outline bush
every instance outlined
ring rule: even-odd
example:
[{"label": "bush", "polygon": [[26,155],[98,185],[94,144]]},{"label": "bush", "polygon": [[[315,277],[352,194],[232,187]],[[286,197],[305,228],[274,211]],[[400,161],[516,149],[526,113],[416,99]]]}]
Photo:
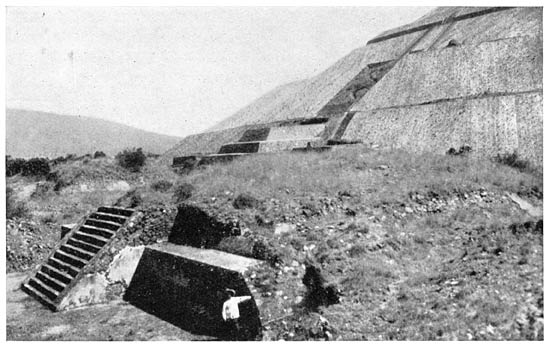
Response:
[{"label": "bush", "polygon": [[51,188],[52,184],[51,182],[40,182],[36,185],[35,189],[31,195],[31,198],[36,199],[43,198],[47,195]]},{"label": "bush", "polygon": [[26,161],[23,159],[19,158],[13,159],[9,156],[6,156],[6,176],[9,177],[13,176],[22,172],[23,167]]},{"label": "bush", "polygon": [[133,172],[139,172],[144,165],[146,160],[146,157],[141,148],[135,149],[127,149],[120,153],[116,154],[116,160],[120,166]]},{"label": "bush", "polygon": [[174,192],[173,197],[176,203],[178,204],[190,198],[194,189],[194,188],[191,184],[187,183],[180,183],[175,187],[175,191]]},{"label": "bush", "polygon": [[93,156],[94,159],[105,157],[106,157],[106,154],[104,152],[100,151],[96,151]]},{"label": "bush", "polygon": [[271,266],[275,266],[282,263],[282,256],[279,250],[272,244],[265,239],[259,238],[254,241],[252,248],[252,252],[251,257],[256,259],[263,260],[267,261]]},{"label": "bush", "polygon": [[173,185],[170,181],[164,180],[160,180],[155,182],[151,185],[151,189],[152,189],[155,191],[165,192],[169,190]]},{"label": "bush", "polygon": [[50,168],[49,164],[48,159],[44,158],[32,158],[25,162],[22,168],[22,172],[21,172],[23,176],[47,176],[50,172]]},{"label": "bush", "polygon": [[55,223],[57,222],[57,218],[55,214],[53,213],[48,213],[41,218],[41,222],[44,224]]},{"label": "bush", "polygon": [[525,160],[520,160],[516,151],[511,154],[499,154],[495,157],[496,162],[515,168],[522,171],[525,170],[529,169],[530,167],[529,163]]},{"label": "bush", "polygon": [[62,177],[58,177],[55,181],[55,185],[54,185],[53,189],[55,192],[59,192],[64,188],[71,185],[71,181],[67,181],[67,179]]},{"label": "bush", "polygon": [[19,218],[23,217],[27,214],[27,210],[26,206],[23,202],[17,201],[13,195],[13,189],[7,186],[6,191],[6,218],[8,219]]}]

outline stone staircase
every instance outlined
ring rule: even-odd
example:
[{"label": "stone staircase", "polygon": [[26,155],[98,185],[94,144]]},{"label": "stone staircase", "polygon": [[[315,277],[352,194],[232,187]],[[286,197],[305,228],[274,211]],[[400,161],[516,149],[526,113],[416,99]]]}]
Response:
[{"label": "stone staircase", "polygon": [[133,214],[135,210],[117,207],[101,207],[96,211],[84,218],[65,235],[44,263],[33,271],[21,285],[22,290],[39,301],[53,311],[57,311],[63,299],[72,288],[107,247],[110,242],[114,239],[116,234],[128,221]]}]

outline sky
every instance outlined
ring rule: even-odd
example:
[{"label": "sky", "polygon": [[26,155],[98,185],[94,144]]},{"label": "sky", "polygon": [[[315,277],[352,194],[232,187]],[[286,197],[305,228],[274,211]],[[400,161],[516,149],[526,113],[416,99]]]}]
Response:
[{"label": "sky", "polygon": [[429,11],[434,7],[104,7],[8,7],[6,18],[6,107],[87,116],[109,120],[154,132],[182,137],[205,130],[279,85],[312,77],[383,31],[413,21]]}]

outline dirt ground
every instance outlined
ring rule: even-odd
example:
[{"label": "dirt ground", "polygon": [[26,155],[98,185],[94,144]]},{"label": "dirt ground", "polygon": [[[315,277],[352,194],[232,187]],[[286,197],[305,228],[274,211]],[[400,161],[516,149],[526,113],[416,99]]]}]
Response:
[{"label": "dirt ground", "polygon": [[156,340],[212,340],[212,337],[194,335],[182,330],[123,301],[87,307],[68,311],[52,312],[19,289],[20,284],[26,277],[27,273],[9,273],[6,278],[7,299],[6,304],[6,336],[8,341],[19,341],[66,340],[77,341],[83,340],[92,341],[114,341],[137,340],[143,341]]}]

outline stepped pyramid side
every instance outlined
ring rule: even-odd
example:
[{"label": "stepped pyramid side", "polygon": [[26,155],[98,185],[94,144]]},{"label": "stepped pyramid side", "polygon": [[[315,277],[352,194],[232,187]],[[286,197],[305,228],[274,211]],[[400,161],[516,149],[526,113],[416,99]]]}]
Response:
[{"label": "stepped pyramid side", "polygon": [[[512,149],[539,163],[541,147],[535,148],[541,141],[541,84],[542,8],[462,7],[444,7],[436,9],[413,23],[384,32],[368,42],[366,46],[357,49],[314,78],[283,87],[246,107],[215,127],[216,131],[190,136],[184,139],[161,158],[168,164],[176,156],[193,155],[197,153],[222,155],[260,152],[248,148],[243,151],[235,145],[247,130],[265,127],[270,128],[301,119],[326,118],[325,130],[319,137],[327,143],[341,141],[359,141],[415,150],[445,151],[454,145],[476,145],[476,153],[482,155],[506,153]],[[530,110],[534,112],[525,119],[520,118],[515,132],[521,132],[513,138],[517,144],[482,146],[480,136],[444,142],[440,137],[455,138],[452,131],[460,131],[455,126],[449,130],[438,123],[452,124],[459,113],[461,102],[427,109],[442,111],[434,122],[428,121],[420,126],[413,125],[422,121],[413,117],[407,122],[391,107],[416,106],[426,103],[474,97],[481,94],[505,94],[530,91],[538,92],[538,97],[515,97],[517,105],[515,111]],[[493,128],[492,121],[500,125],[502,117],[513,118],[510,113],[500,112],[495,104],[475,103],[475,114],[482,113],[471,118],[476,132],[488,132],[487,138],[496,142],[507,133]],[[293,147],[278,144],[265,151],[287,150]],[[430,133],[421,132],[425,126],[432,128]],[[381,116],[380,109],[386,109],[387,116]],[[226,144],[232,144],[230,148],[220,151]],[[400,128],[408,130],[398,135]]]},{"label": "stepped pyramid side", "polygon": [[[475,155],[492,157],[498,155],[516,153],[536,166],[542,166],[542,64],[542,14],[540,8],[516,8],[491,12],[482,16],[463,19],[451,26],[433,48],[407,55],[351,109],[356,113],[344,135],[345,139],[362,139],[367,143],[416,151],[426,151],[444,153],[451,148],[457,149],[463,146],[471,146]],[[447,45],[451,39],[458,44]]]},{"label": "stepped pyramid side", "polygon": [[22,290],[39,301],[53,311],[62,309],[64,299],[93,264],[116,236],[117,232],[128,223],[134,211],[129,209],[114,207],[100,207],[97,211],[84,218],[64,236],[45,262],[37,267],[21,285]]}]

